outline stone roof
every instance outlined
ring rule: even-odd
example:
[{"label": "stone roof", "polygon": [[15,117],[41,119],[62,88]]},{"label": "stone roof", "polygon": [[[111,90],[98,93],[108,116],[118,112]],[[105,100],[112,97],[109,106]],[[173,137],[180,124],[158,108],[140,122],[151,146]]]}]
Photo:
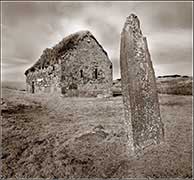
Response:
[{"label": "stone roof", "polygon": [[58,56],[60,56],[61,53],[64,53],[71,49],[75,48],[79,43],[80,42],[86,37],[88,37],[93,38],[96,42],[101,48],[104,53],[108,56],[107,53],[95,38],[89,31],[79,31],[64,38],[57,44],[52,48],[47,48],[45,49],[40,57],[36,63],[31,67],[25,71],[25,75],[26,75],[31,71],[35,71],[35,69],[38,69],[42,67],[46,67],[50,64],[52,64],[56,63]]}]

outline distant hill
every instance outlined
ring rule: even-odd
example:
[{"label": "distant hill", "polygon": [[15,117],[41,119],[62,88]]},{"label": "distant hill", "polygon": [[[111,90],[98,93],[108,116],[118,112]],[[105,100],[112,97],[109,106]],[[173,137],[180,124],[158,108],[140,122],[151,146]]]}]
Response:
[{"label": "distant hill", "polygon": [[157,83],[158,91],[159,93],[168,94],[185,95],[192,95],[192,86],[193,78],[188,76],[180,76],[174,75],[176,76],[168,76],[158,77],[157,79]]},{"label": "distant hill", "polygon": [[25,82],[21,82],[9,81],[3,81],[1,84],[3,88],[16,89],[20,90],[24,90],[25,88]]},{"label": "distant hill", "polygon": [[[189,76],[183,76],[175,74],[176,75],[172,75],[158,76],[156,80],[157,82],[157,84],[158,92],[162,94],[168,94],[185,95],[192,95],[192,86],[193,78]],[[113,86],[112,91],[113,89],[113,94],[114,96],[118,96],[121,95],[121,79],[117,79],[113,81]]]}]

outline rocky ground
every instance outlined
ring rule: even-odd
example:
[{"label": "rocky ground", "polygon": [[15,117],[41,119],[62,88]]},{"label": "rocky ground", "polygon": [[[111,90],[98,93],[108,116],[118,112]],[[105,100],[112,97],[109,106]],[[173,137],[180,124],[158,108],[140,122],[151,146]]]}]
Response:
[{"label": "rocky ground", "polygon": [[125,130],[122,97],[102,98],[66,98],[55,95],[44,95],[28,94],[24,91],[20,91],[11,89],[3,88],[2,111],[2,177],[8,178],[14,178],[18,177],[23,178],[36,178],[93,177],[115,178],[128,177],[136,178],[147,177],[172,177],[191,178],[192,174],[192,96],[160,95],[160,105],[162,118],[165,125],[165,142],[159,145],[149,149],[140,156],[136,157],[132,157],[126,151],[126,135]]}]

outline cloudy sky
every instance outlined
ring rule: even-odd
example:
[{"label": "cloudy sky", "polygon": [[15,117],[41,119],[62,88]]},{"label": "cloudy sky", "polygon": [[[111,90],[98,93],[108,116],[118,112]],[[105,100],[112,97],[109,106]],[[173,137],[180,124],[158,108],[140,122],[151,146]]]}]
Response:
[{"label": "cloudy sky", "polygon": [[155,68],[156,75],[173,74],[192,75],[192,2],[2,2],[2,20],[1,24],[2,34],[2,81],[25,81],[24,71],[36,62],[44,49],[53,46],[66,36],[74,32],[81,30],[89,30],[96,38],[108,53],[109,57],[113,63],[114,79],[119,78],[120,76],[119,58],[120,36],[121,31],[126,18],[131,13],[135,13],[139,18],[141,22],[141,26],[143,33],[147,38],[152,60]]}]

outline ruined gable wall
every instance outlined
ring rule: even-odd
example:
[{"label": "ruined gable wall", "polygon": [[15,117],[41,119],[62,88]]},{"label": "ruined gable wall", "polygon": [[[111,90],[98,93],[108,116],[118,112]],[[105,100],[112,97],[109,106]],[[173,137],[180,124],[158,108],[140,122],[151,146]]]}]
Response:
[{"label": "ruined gable wall", "polygon": [[27,90],[28,92],[32,92],[32,84],[34,81],[34,93],[48,92],[61,92],[60,85],[61,68],[60,64],[54,63],[56,64],[49,65],[46,67],[38,69],[38,68],[33,71],[29,72],[26,77]]},{"label": "ruined gable wall", "polygon": [[80,42],[76,48],[73,48],[64,54],[60,57],[61,61],[62,74],[61,78],[62,92],[68,96],[68,92],[73,92],[78,94],[75,95],[84,96],[97,96],[97,94],[110,94],[111,92],[110,90],[112,86],[112,64],[108,57],[102,49],[97,43],[96,40],[89,36],[87,36]]}]

